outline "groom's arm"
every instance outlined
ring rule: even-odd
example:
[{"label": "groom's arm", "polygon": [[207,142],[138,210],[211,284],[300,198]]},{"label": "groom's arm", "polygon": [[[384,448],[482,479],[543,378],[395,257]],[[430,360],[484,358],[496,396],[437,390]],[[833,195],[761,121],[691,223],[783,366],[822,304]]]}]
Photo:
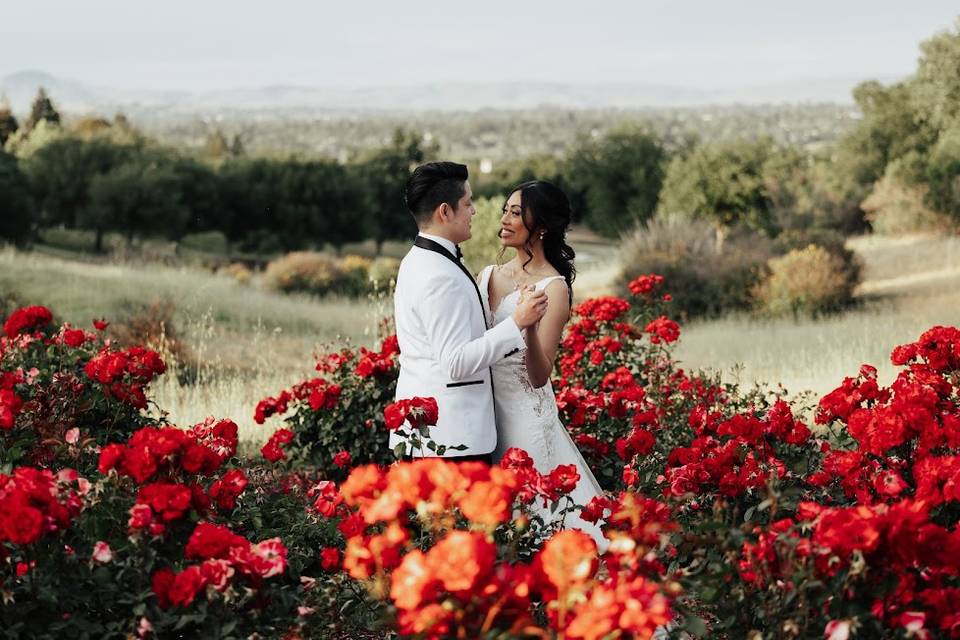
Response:
[{"label": "groom's arm", "polygon": [[451,380],[462,380],[490,366],[510,353],[525,346],[521,331],[512,316],[487,331],[479,338],[471,339],[471,305],[477,305],[479,301],[464,296],[463,289],[453,280],[445,278],[435,280],[427,284],[421,303],[416,306],[437,359]]}]

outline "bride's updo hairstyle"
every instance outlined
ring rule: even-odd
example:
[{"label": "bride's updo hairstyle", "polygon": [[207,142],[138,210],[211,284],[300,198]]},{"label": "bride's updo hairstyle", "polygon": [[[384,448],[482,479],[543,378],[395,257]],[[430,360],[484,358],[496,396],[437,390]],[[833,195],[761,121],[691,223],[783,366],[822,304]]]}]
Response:
[{"label": "bride's updo hairstyle", "polygon": [[574,263],[575,251],[566,242],[566,234],[572,219],[572,209],[568,198],[564,192],[552,183],[541,180],[533,180],[518,185],[509,194],[520,192],[522,219],[529,236],[523,249],[529,258],[523,263],[524,268],[533,258],[531,242],[535,235],[542,234],[543,249],[546,260],[563,276],[567,284],[572,305],[572,286],[577,274]]}]

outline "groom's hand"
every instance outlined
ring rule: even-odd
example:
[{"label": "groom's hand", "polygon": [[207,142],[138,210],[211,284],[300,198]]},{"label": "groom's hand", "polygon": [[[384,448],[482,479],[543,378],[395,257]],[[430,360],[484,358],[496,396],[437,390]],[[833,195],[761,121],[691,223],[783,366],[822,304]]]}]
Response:
[{"label": "groom's hand", "polygon": [[536,290],[531,285],[523,289],[516,309],[513,315],[514,320],[520,329],[525,329],[535,324],[542,318],[546,311],[547,307],[547,297],[545,291],[541,290]]}]

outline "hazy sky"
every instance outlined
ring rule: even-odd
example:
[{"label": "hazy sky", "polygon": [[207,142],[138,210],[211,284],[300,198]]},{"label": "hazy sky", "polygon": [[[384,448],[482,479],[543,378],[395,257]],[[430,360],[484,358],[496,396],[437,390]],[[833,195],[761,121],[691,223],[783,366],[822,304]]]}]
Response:
[{"label": "hazy sky", "polygon": [[953,25],[960,11],[957,0],[661,0],[597,0],[414,2],[358,0],[235,0],[228,2],[217,0],[27,0],[3,3],[0,26],[0,76],[32,68],[89,83],[120,88],[218,89],[283,84],[330,86],[392,85],[455,80],[471,81],[642,82],[709,88],[772,84],[809,78],[902,76],[914,70],[920,40]]}]

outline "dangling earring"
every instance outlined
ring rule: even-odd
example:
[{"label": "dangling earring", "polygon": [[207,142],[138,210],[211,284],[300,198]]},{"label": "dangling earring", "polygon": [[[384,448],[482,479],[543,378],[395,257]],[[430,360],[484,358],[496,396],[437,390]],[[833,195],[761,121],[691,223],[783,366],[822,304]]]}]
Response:
[{"label": "dangling earring", "polygon": [[545,236],[545,232],[542,231],[539,236],[541,241],[543,240]]}]

